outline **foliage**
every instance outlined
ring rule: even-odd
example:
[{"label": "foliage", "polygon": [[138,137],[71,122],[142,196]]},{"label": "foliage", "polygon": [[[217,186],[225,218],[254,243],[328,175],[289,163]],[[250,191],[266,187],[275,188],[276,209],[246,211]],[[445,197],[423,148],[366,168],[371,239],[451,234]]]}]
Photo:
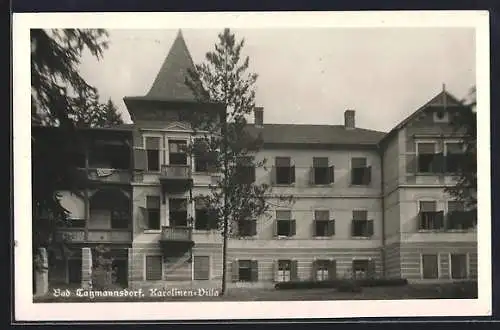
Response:
[{"label": "foliage", "polygon": [[123,120],[115,104],[114,104],[110,98],[105,105],[99,102],[99,96],[96,92],[89,97],[80,96],[71,100],[69,111],[69,115],[77,127],[105,127],[114,125],[123,124]]},{"label": "foliage", "polygon": [[107,32],[103,30],[83,30],[73,29],[53,30],[31,29],[31,86],[32,124],[57,126],[59,127],[49,132],[32,126],[32,161],[33,253],[35,257],[39,247],[48,247],[50,252],[67,254],[63,241],[56,241],[54,236],[55,228],[67,221],[68,212],[60,205],[60,197],[57,192],[62,189],[73,191],[77,190],[78,177],[75,176],[75,155],[81,151],[82,145],[71,116],[76,100],[83,98],[94,99],[97,94],[96,88],[88,84],[80,74],[78,68],[82,56],[86,50],[98,59],[102,57],[103,50],[107,48]]},{"label": "foliage", "polygon": [[[203,197],[210,207],[212,216],[220,220],[218,224],[224,238],[224,246],[226,246],[227,236],[237,234],[238,223],[245,220],[253,220],[265,214],[269,214],[270,206],[265,197],[272,190],[269,185],[256,182],[250,179],[251,174],[244,174],[244,169],[253,168],[265,168],[266,159],[256,160],[254,156],[262,145],[261,137],[248,129],[246,117],[252,113],[255,107],[255,85],[258,76],[254,73],[249,73],[249,57],[242,57],[244,39],[237,41],[234,34],[227,28],[218,35],[218,41],[214,50],[207,53],[204,63],[195,65],[194,70],[189,70],[186,83],[202,104],[218,104],[224,106],[224,111],[195,110],[189,119],[193,129],[193,136],[196,140],[190,152],[200,155],[207,155],[215,171],[222,174],[216,184],[210,186],[210,193]],[[224,294],[226,277],[226,253],[223,252],[223,286],[221,294]],[[280,196],[279,200],[290,202],[292,198]]]},{"label": "foliage", "polygon": [[96,88],[88,84],[80,74],[78,68],[82,56],[86,50],[98,59],[102,58],[103,52],[108,46],[107,39],[107,31],[100,29],[89,30],[73,29],[56,29],[48,31],[41,29],[31,29],[31,61],[32,111],[33,119],[39,123],[69,125],[70,123],[67,110],[72,100],[79,97],[90,98],[97,93]]},{"label": "foliage", "polygon": [[96,258],[93,258],[92,273],[92,288],[98,290],[103,290],[110,289],[114,288],[114,284],[116,279],[116,275],[113,266],[113,259],[110,254],[110,249],[102,245],[98,245],[93,251],[93,255]]},{"label": "foliage", "polygon": [[446,192],[458,200],[463,201],[471,208],[475,208],[477,204],[477,198],[476,194],[477,190],[477,130],[476,105],[476,90],[474,86],[470,92],[469,99],[463,101],[465,106],[454,118],[452,122],[455,132],[460,134],[465,148],[465,152],[464,156],[461,160],[456,174],[457,182],[454,186],[446,188]]}]

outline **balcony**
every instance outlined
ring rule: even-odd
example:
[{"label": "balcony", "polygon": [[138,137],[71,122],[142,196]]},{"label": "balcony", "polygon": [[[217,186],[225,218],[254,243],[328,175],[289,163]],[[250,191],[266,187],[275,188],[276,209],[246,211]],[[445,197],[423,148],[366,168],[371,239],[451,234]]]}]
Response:
[{"label": "balcony", "polygon": [[194,243],[192,236],[192,227],[178,226],[174,227],[168,226],[163,226],[161,233],[160,244],[165,255],[170,256],[182,255],[188,250],[193,247]]},{"label": "balcony", "polygon": [[59,228],[56,234],[56,241],[62,241],[64,240],[69,243],[130,243],[132,240],[132,234],[131,230],[125,229],[89,229],[87,233],[84,228]]},{"label": "balcony", "polygon": [[191,168],[189,165],[162,165],[161,169],[160,178],[159,178],[163,188],[164,193],[181,193],[186,191],[191,188],[193,181],[192,177]]}]

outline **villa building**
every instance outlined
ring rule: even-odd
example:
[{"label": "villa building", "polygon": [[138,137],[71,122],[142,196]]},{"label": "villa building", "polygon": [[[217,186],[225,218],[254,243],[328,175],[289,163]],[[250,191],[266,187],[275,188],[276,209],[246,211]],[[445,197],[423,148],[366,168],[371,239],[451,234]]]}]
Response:
[{"label": "villa building", "polygon": [[[278,281],[301,280],[323,280],[355,276],[406,278],[410,281],[443,281],[468,279],[477,277],[476,214],[446,194],[443,188],[454,183],[452,173],[463,151],[459,137],[450,124],[452,117],[464,105],[444,90],[387,133],[356,127],[355,110],[346,110],[344,123],[333,125],[266,124],[264,120],[264,108],[255,108],[255,121],[248,128],[263,134],[263,147],[256,155],[257,159],[267,158],[270,169],[256,168],[254,180],[272,185],[272,191],[267,198],[273,209],[271,217],[262,217],[241,226],[237,236],[228,240],[228,285],[243,287],[271,286]],[[62,205],[70,211],[73,225],[64,229],[75,252],[70,259],[60,258],[49,271],[50,281],[72,282],[87,281],[92,262],[92,245],[105,244],[115,251],[115,261],[119,282],[131,287],[184,286],[219,287],[222,275],[222,236],[208,216],[206,206],[195,197],[209,192],[208,185],[218,178],[206,158],[188,156],[185,150],[191,140],[191,131],[184,115],[197,108],[218,113],[225,110],[221,105],[199,103],[184,82],[186,72],[194,64],[180,31],[147,95],[123,98],[133,123],[111,128],[83,130],[89,143],[81,164],[82,170],[93,185],[85,187],[80,194],[63,193]],[[277,195],[293,195],[294,201],[289,205],[280,204]]]}]

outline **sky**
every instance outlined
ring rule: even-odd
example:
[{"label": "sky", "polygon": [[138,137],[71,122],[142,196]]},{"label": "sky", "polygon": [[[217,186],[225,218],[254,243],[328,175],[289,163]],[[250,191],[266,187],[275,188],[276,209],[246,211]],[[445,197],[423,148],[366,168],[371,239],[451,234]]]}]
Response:
[{"label": "sky", "polygon": [[[264,107],[264,123],[325,124],[338,125],[344,123],[344,112],[347,108],[356,110],[356,127],[384,131],[388,131],[442,90],[444,84],[451,94],[460,99],[466,97],[470,87],[476,84],[475,31],[471,28],[371,28],[231,29],[238,39],[246,39],[242,54],[250,57],[249,71],[259,74],[256,85],[256,105]],[[123,100],[124,96],[142,96],[148,92],[179,30],[109,30],[109,48],[105,51],[101,60],[97,60],[89,54],[84,54],[80,68],[81,73],[89,83],[98,88],[103,100],[111,98],[118,107],[126,122],[131,122]],[[206,52],[214,48],[220,29],[182,29],[184,38],[195,63],[203,62]]]}]

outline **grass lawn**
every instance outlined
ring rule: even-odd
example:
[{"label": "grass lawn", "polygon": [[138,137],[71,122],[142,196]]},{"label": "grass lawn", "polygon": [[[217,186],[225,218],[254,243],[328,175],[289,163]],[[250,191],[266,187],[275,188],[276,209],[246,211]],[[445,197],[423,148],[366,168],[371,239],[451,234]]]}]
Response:
[{"label": "grass lawn", "polygon": [[72,288],[70,297],[55,297],[51,290],[47,296],[34,298],[34,302],[126,302],[157,302],[180,301],[192,301],[196,302],[203,301],[298,301],[329,300],[377,300],[400,299],[455,299],[464,298],[473,299],[477,298],[477,286],[473,283],[456,284],[410,284],[405,286],[387,287],[365,287],[360,293],[339,292],[334,289],[294,289],[286,290],[264,289],[229,289],[224,297],[216,296],[212,291],[209,295],[201,296],[167,296],[152,296],[145,290],[143,297],[97,297],[93,299],[77,296]]}]

